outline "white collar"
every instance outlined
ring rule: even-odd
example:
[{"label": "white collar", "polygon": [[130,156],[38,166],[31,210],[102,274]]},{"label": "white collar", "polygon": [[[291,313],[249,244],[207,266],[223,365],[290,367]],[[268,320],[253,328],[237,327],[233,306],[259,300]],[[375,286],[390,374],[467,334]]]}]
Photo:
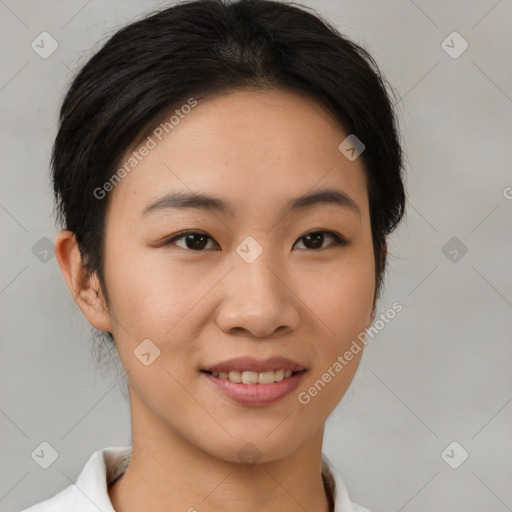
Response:
[{"label": "white collar", "polygon": [[[123,473],[128,465],[131,454],[131,446],[123,447],[108,447],[93,453],[85,465],[78,477],[75,484],[70,485],[51,498],[31,507],[23,512],[99,512],[115,512],[108,494],[108,484]],[[327,481],[331,483],[334,491],[335,512],[369,512],[368,510],[356,504],[351,503],[345,486],[339,474],[326,457],[322,454],[322,468],[323,474]]]}]

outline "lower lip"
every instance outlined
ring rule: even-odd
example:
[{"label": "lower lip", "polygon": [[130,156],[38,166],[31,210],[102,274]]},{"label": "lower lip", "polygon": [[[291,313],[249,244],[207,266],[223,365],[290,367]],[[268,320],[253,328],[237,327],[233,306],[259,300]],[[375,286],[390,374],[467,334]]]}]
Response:
[{"label": "lower lip", "polygon": [[302,371],[280,381],[269,384],[248,384],[238,383],[225,379],[221,379],[205,372],[200,372],[204,377],[230,398],[241,404],[251,406],[263,406],[272,404],[280,400],[292,392],[298,385],[301,378],[305,372]]}]

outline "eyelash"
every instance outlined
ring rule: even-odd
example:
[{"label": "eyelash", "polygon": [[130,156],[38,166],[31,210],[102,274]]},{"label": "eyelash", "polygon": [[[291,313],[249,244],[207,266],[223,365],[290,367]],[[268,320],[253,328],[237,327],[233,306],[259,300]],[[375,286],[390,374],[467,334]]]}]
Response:
[{"label": "eyelash", "polygon": [[[308,235],[319,234],[326,234],[331,235],[334,241],[333,247],[348,245],[348,241],[338,234],[334,232],[326,230],[317,230],[315,231],[311,231],[306,233],[297,240],[300,240]],[[210,236],[205,233],[200,231],[196,231],[188,230],[189,231],[184,231],[163,242],[164,247],[171,245],[176,241],[184,238],[189,235],[202,235],[207,237],[208,239],[213,240]],[[318,249],[302,249],[300,250],[321,251],[331,247],[329,246]],[[180,247],[180,248],[191,251],[198,252],[203,252],[207,249],[199,250],[195,250],[187,248]]]}]

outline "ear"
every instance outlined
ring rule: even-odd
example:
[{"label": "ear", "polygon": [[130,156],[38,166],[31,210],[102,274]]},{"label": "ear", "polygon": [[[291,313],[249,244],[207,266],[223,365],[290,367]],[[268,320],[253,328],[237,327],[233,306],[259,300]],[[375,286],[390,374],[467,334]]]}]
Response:
[{"label": "ear", "polygon": [[92,275],[88,275],[84,267],[77,241],[75,235],[71,231],[63,230],[57,236],[55,242],[55,254],[64,278],[71,293],[76,302],[87,319],[93,326],[102,331],[111,332],[111,327],[110,316],[101,290],[99,281],[96,273]]}]

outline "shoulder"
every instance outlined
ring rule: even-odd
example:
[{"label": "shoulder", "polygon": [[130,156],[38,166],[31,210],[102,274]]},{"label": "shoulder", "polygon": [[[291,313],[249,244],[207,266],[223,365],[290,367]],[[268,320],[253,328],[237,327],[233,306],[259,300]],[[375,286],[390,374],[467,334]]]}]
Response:
[{"label": "shoulder", "polygon": [[108,495],[108,483],[124,472],[128,463],[131,452],[131,447],[108,447],[93,453],[88,460],[75,482],[53,496],[26,509],[21,512],[96,512],[100,509],[104,512],[114,512],[113,508]]}]

